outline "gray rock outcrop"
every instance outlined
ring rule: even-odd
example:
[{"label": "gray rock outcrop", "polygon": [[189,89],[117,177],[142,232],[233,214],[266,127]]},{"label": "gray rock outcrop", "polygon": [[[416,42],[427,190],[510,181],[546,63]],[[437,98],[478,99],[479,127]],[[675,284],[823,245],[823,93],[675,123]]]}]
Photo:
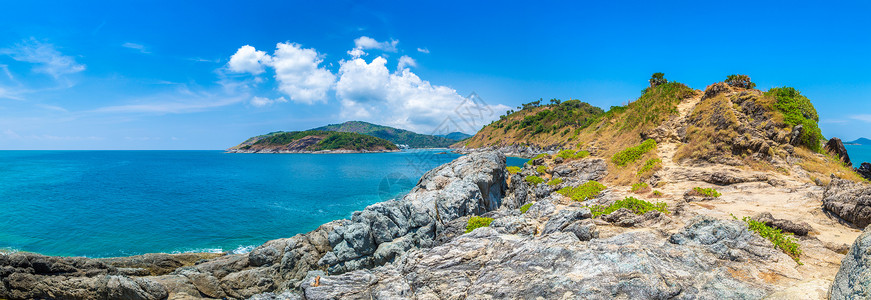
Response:
[{"label": "gray rock outcrop", "polygon": [[863,228],[871,224],[871,187],[867,184],[854,182],[833,177],[823,194],[823,208],[858,227]]},{"label": "gray rock outcrop", "polygon": [[835,278],[829,293],[829,299],[835,300],[862,299],[866,299],[871,298],[871,232],[867,228],[855,241],[847,254],[841,262],[841,266]]},{"label": "gray rock outcrop", "polygon": [[751,262],[791,260],[788,256],[774,249],[769,242],[749,231],[742,222],[697,218],[667,241],[651,231],[632,231],[604,239],[582,241],[573,233],[560,231],[540,236],[525,238],[503,234],[492,228],[480,228],[439,247],[411,250],[391,264],[369,270],[359,270],[339,275],[320,278],[319,285],[302,284],[307,299],[457,299],[462,298],[547,299],[760,299],[772,291],[773,287],[746,281],[735,273],[760,271]]}]

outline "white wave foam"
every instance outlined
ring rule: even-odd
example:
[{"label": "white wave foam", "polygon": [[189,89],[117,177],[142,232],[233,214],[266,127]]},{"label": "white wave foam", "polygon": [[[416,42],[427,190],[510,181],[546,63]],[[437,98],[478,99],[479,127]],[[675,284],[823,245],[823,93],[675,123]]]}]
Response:
[{"label": "white wave foam", "polygon": [[249,245],[247,246],[240,246],[229,252],[232,254],[245,254],[250,252],[257,247],[254,245]]}]

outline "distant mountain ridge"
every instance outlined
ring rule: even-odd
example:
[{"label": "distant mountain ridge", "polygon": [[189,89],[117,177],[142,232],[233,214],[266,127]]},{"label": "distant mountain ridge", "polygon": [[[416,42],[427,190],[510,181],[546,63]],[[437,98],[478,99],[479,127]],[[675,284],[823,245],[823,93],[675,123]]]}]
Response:
[{"label": "distant mountain ridge", "polygon": [[844,144],[851,145],[871,145],[871,140],[870,140],[866,138],[859,138],[859,139],[852,141],[844,143]]},{"label": "distant mountain ridge", "polygon": [[438,136],[443,137],[454,140],[459,141],[472,137],[473,135],[468,134],[460,132],[453,132],[448,134],[442,135],[435,135]]},{"label": "distant mountain ridge", "polygon": [[226,150],[232,153],[310,153],[333,152],[345,153],[397,151],[398,147],[392,142],[373,136],[350,132],[343,132],[312,130],[306,131],[282,132],[275,132],[250,138],[238,145]]},{"label": "distant mountain ridge", "polygon": [[440,136],[420,134],[411,131],[360,121],[348,121],[340,124],[332,124],[325,126],[312,129],[313,130],[359,133],[376,137],[390,141],[398,145],[406,145],[411,148],[428,148],[447,147],[457,142],[459,140],[446,137],[447,136],[455,137],[459,134],[464,135],[463,133],[451,133],[445,136]]}]

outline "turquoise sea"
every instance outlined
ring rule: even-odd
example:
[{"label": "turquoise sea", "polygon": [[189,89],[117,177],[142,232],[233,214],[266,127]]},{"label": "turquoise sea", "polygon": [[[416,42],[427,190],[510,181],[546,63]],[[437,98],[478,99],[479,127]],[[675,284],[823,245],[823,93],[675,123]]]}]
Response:
[{"label": "turquoise sea", "polygon": [[[460,156],[452,153],[441,154],[444,150],[416,150],[391,153],[355,154],[230,154],[219,151],[0,151],[0,250],[28,251],[51,255],[101,257],[123,256],[157,252],[243,252],[272,239],[289,237],[312,230],[323,223],[350,216],[351,212],[362,209],[368,205],[407,193],[424,172]],[[509,165],[522,165],[526,160],[509,157]]]},{"label": "turquoise sea", "polygon": [[867,162],[871,163],[871,146],[867,145],[845,145],[847,152],[850,157],[851,161],[855,167],[859,167],[862,162]]}]

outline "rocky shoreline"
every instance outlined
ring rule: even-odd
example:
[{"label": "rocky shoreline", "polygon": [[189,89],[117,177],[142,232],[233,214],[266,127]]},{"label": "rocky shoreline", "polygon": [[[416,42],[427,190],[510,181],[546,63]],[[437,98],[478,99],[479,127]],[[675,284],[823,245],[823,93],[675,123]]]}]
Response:
[{"label": "rocky shoreline", "polygon": [[[608,176],[607,162],[600,158],[535,160],[513,175],[506,171],[505,155],[497,151],[476,151],[427,172],[411,192],[399,199],[374,204],[348,218],[327,223],[310,232],[268,242],[245,254],[152,254],[123,258],[95,259],[45,256],[29,253],[0,254],[0,299],[197,299],[208,298],[249,299],[433,299],[437,298],[688,299],[736,298],[751,299],[851,299],[871,295],[871,260],[864,257],[871,249],[867,236],[854,227],[871,221],[869,185],[833,179],[826,188],[786,180],[785,174],[750,174],[736,170],[681,169],[667,168],[656,173],[661,180],[671,180],[662,191],[670,213],[651,211],[638,216],[625,209],[595,218],[589,207],[608,204],[635,193],[616,185],[585,201],[574,201],[556,192],[563,187],[572,187]],[[803,251],[800,264],[730,215],[731,211],[746,214],[763,210],[755,219],[796,234]],[[720,198],[685,200],[683,190],[704,184],[715,184],[725,194]],[[543,177],[561,180],[555,184],[535,184],[524,180],[541,165],[550,165]],[[472,215],[492,218],[490,225],[466,233],[466,226]]]}]

